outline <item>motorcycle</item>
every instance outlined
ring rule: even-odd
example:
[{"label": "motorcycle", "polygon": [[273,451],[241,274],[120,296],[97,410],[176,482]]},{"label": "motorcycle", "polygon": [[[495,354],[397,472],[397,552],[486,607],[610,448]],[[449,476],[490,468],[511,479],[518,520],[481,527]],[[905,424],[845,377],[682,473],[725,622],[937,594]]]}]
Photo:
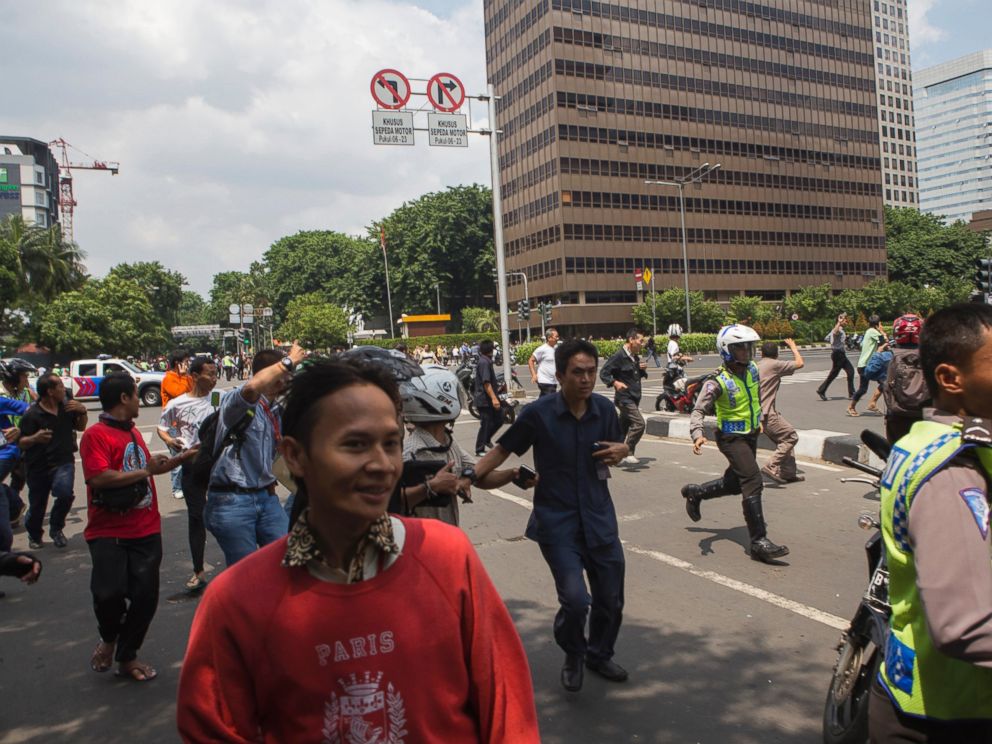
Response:
[{"label": "motorcycle", "polygon": [[655,411],[664,410],[668,412],[691,413],[703,384],[706,380],[712,377],[712,372],[687,379],[684,367],[685,362],[673,362],[668,365],[663,376],[662,384],[663,390],[655,399]]},{"label": "motorcycle", "polygon": [[846,349],[849,351],[861,351],[863,339],[863,334],[854,334],[846,336],[845,343]]},{"label": "motorcycle", "polygon": [[[479,420],[480,416],[473,400],[473,387],[476,374],[477,360],[474,356],[464,360],[454,372],[461,385],[460,392],[460,399],[463,408],[467,409],[474,418]],[[500,401],[500,409],[503,414],[503,419],[506,424],[512,424],[516,416],[516,408],[520,405],[518,400],[510,398],[504,376],[500,371],[496,375],[498,386],[497,397]],[[511,385],[514,390],[523,389],[515,370],[511,369]]]},{"label": "motorcycle", "polygon": [[[865,530],[875,530],[865,545],[869,582],[849,627],[843,633],[837,648],[838,653],[824,707],[823,722],[823,744],[866,744],[868,740],[868,715],[870,688],[881,666],[888,637],[891,608],[888,595],[889,578],[879,520],[869,514],[862,514],[857,523]],[[879,490],[882,470],[845,457],[842,462],[867,474],[871,478],[842,478],[841,482],[861,482]],[[872,431],[864,430],[860,438],[880,459],[887,459],[891,448],[886,440]]]}]

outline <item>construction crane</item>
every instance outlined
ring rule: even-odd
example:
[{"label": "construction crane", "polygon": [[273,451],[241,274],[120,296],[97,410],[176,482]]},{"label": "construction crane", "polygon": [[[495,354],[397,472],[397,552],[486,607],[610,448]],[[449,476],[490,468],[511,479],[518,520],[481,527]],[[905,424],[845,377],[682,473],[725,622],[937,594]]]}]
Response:
[{"label": "construction crane", "polygon": [[[61,150],[61,157],[59,165],[59,204],[63,234],[68,241],[73,242],[73,219],[74,209],[77,204],[73,193],[72,170],[93,170],[108,171],[113,175],[117,175],[119,170],[119,163],[110,161],[98,161],[85,153],[69,144],[64,139],[60,138],[49,143],[49,147]],[[89,158],[89,162],[78,163],[70,162],[69,155],[70,148]]]}]

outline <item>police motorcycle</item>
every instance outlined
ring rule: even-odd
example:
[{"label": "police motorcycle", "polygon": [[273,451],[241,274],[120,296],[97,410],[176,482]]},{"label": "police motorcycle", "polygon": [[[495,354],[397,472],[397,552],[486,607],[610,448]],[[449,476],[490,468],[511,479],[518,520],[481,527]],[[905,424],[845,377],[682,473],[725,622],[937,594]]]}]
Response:
[{"label": "police motorcycle", "polygon": [[688,378],[684,369],[685,361],[678,361],[669,363],[663,376],[662,383],[662,391],[655,399],[655,410],[682,413],[691,413],[695,407],[695,403],[705,381],[713,377],[713,372]]},{"label": "police motorcycle", "polygon": [[[474,418],[479,420],[480,416],[473,400],[473,388],[477,364],[477,357],[469,356],[455,369],[454,373],[461,386],[459,396],[463,408],[468,410]],[[516,409],[519,405],[519,401],[509,397],[507,386],[502,372],[497,372],[496,376],[498,385],[497,396],[499,400],[504,422],[511,425],[516,418]],[[515,389],[522,388],[515,370],[511,369],[511,384]]]},{"label": "police motorcycle", "polygon": [[[868,740],[868,710],[871,685],[881,666],[888,637],[891,608],[888,595],[889,577],[879,519],[867,513],[859,516],[858,523],[863,529],[874,531],[865,546],[869,581],[850,625],[843,633],[837,648],[838,654],[825,701],[823,717],[823,744],[866,744]],[[868,484],[878,491],[883,471],[844,456],[844,463],[864,473],[870,477],[842,478],[841,482],[856,482]],[[889,443],[874,431],[863,430],[860,439],[879,459],[886,460],[891,450]]]}]

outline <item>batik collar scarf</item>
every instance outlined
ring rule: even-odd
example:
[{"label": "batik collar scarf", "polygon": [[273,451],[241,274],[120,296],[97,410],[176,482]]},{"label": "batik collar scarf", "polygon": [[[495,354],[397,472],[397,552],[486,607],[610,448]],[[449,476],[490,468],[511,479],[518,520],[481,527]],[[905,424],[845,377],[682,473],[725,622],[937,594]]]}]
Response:
[{"label": "batik collar scarf", "polygon": [[[347,584],[356,583],[364,580],[365,568],[364,557],[368,547],[372,544],[381,555],[395,554],[400,551],[394,539],[392,524],[388,514],[383,514],[374,521],[360,540],[347,571]],[[305,567],[309,561],[314,560],[324,563],[324,558],[319,548],[314,534],[308,523],[309,509],[304,509],[289,533],[286,553],[282,562],[286,567]]]}]

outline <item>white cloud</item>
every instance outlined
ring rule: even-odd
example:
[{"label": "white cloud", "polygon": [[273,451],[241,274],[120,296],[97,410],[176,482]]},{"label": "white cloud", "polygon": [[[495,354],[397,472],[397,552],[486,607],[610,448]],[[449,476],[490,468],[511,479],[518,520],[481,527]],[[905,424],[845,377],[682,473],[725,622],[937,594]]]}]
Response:
[{"label": "white cloud", "polygon": [[939,4],[939,0],[911,0],[908,4],[907,9],[909,17],[910,38],[911,48],[915,51],[928,45],[938,43],[948,38],[948,32],[934,23],[931,19],[931,14]]},{"label": "white cloud", "polygon": [[[88,254],[91,273],[100,274],[121,260],[157,260],[186,274],[193,289],[205,292],[215,271],[247,268],[277,237],[303,229],[335,229],[355,233],[410,198],[454,184],[489,181],[488,142],[474,135],[467,150],[429,148],[423,140],[414,148],[372,146],[369,82],[374,71],[390,66],[418,78],[445,70],[460,76],[471,94],[486,89],[481,2],[467,2],[444,20],[412,4],[382,0],[276,0],[148,3],[144,0],[107,0],[83,3],[68,1],[16,6],[5,11],[11,28],[17,28],[5,75],[6,100],[21,104],[0,111],[0,132],[46,140],[62,137],[99,159],[121,161],[119,177],[79,170],[76,179],[76,239]],[[477,124],[485,118],[485,107],[475,102],[472,109]],[[52,28],[74,30],[53,35]]]}]

